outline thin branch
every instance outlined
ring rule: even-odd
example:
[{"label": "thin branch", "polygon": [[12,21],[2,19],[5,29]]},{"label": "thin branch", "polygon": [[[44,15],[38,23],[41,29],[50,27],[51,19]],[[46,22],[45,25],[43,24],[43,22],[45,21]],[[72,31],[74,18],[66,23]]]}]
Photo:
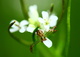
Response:
[{"label": "thin branch", "polygon": [[[61,55],[64,48],[65,42],[65,36],[60,33],[59,35],[61,36],[59,36],[60,40],[58,41],[58,45],[56,51],[60,52],[59,53],[57,53]],[[65,4],[64,0],[62,0],[62,12],[59,19],[57,26],[58,26],[63,19],[65,8]],[[62,31],[60,32],[64,31],[64,29],[59,31]],[[63,27],[59,28],[59,29],[63,29],[61,28]]]},{"label": "thin branch", "polygon": [[62,11],[58,20],[57,27],[59,25],[63,18],[65,10],[65,4],[64,0],[62,0]]},{"label": "thin branch", "polygon": [[[31,48],[31,51],[33,51],[34,55],[34,57],[38,57],[38,51],[36,45],[40,42],[36,41],[35,33],[38,29],[40,27],[38,27],[34,29],[36,30],[33,31],[32,37],[33,43],[30,48]],[[32,49],[33,49],[34,50],[32,50]]]},{"label": "thin branch", "polygon": [[21,6],[23,13],[23,14],[26,20],[27,19],[28,21],[28,11],[27,13],[28,9],[27,11],[25,4],[25,0],[20,0]]}]

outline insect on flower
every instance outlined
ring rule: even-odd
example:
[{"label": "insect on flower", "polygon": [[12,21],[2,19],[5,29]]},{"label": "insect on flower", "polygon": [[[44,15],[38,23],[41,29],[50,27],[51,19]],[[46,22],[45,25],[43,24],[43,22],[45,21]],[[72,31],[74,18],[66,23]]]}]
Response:
[{"label": "insect on flower", "polygon": [[43,44],[46,45],[49,49],[52,45],[52,41],[46,37],[45,36],[42,30],[37,30],[37,34],[40,38],[41,36],[41,42],[45,43]]},{"label": "insect on flower", "polygon": [[46,39],[42,30],[37,30],[37,35],[42,38],[41,39],[42,42],[46,40]]}]

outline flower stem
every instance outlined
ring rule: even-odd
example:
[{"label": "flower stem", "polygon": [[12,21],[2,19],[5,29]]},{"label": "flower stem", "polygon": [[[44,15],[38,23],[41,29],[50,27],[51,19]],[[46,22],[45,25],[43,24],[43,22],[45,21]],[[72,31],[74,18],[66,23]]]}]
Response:
[{"label": "flower stem", "polygon": [[60,15],[57,25],[58,26],[61,21],[62,21],[65,9],[65,2],[66,1],[62,0],[62,13]]},{"label": "flower stem", "polygon": [[[60,55],[61,57],[65,46],[66,32],[65,26],[66,28],[65,23],[66,19],[63,18],[65,9],[65,0],[62,0],[62,12],[59,19],[57,26],[59,26],[59,29],[59,33],[60,31],[59,35],[59,39],[56,51],[56,54]],[[60,27],[60,26],[64,26],[62,27]],[[62,20],[63,19],[65,20]],[[60,24],[61,25],[59,25],[59,24]]]},{"label": "flower stem", "polygon": [[23,14],[26,20],[27,19],[28,21],[28,14],[25,4],[25,0],[20,0],[21,6],[23,13]]},{"label": "flower stem", "polygon": [[67,15],[67,39],[66,52],[66,57],[67,57],[68,53],[68,51],[70,40],[70,16],[71,4],[71,0],[68,0],[68,4]]},{"label": "flower stem", "polygon": [[38,29],[38,26],[33,32],[32,36],[33,44],[32,50],[33,48],[32,52],[34,53],[34,57],[38,57],[38,50],[36,45],[39,43],[36,41],[35,33]]}]

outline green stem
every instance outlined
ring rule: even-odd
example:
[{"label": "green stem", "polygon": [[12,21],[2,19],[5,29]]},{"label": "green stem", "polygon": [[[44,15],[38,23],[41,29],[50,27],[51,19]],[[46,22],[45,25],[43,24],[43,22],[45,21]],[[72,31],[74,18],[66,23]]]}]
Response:
[{"label": "green stem", "polygon": [[[60,55],[62,52],[64,47],[64,42],[65,42],[65,39],[64,38],[65,38],[65,35],[62,36],[62,34],[65,34],[65,33],[63,33],[61,34],[61,33],[59,34],[60,35],[59,38],[60,38],[59,42],[58,42],[58,47],[57,47],[56,52],[57,52],[57,54],[59,54]],[[60,24],[60,26],[62,26],[64,23],[62,22],[63,20],[62,20],[63,19],[64,11],[65,11],[65,1],[64,0],[62,0],[62,12],[60,16],[57,26]],[[63,28],[63,27],[59,27],[60,30],[59,31],[62,32],[65,31]],[[61,25],[60,22],[62,22]],[[63,29],[63,30],[62,29]]]},{"label": "green stem", "polygon": [[66,1],[62,0],[62,13],[60,15],[57,25],[57,27],[60,23],[62,21],[65,9],[65,2]]},{"label": "green stem", "polygon": [[38,30],[38,26],[33,32],[32,36],[33,44],[32,50],[33,48],[34,57],[38,57],[38,50],[36,45],[38,44],[38,41],[36,41],[35,32]]},{"label": "green stem", "polygon": [[35,35],[36,30],[37,31],[39,27],[37,27],[33,32],[32,36],[33,42],[36,42]]},{"label": "green stem", "polygon": [[23,14],[26,20],[27,19],[28,21],[28,11],[27,13],[28,9],[27,11],[25,4],[25,0],[20,0],[21,5],[23,13]]},{"label": "green stem", "polygon": [[8,32],[13,39],[22,44],[26,46],[30,46],[32,43],[33,42],[29,42],[19,38],[15,36],[9,31],[11,27],[15,22],[13,22],[13,24],[12,22],[8,28]]},{"label": "green stem", "polygon": [[67,13],[67,39],[66,52],[66,57],[67,57],[68,53],[68,51],[70,40],[70,16],[71,4],[71,0],[68,0],[68,4]]},{"label": "green stem", "polygon": [[[62,52],[64,47],[64,43],[65,41],[64,41],[65,39],[64,38],[65,38],[65,36],[62,36],[62,34],[58,34],[61,35],[59,36],[60,40],[59,39],[58,45],[56,50],[56,54],[61,55]],[[65,12],[65,1],[64,0],[62,0],[62,13],[60,15],[59,19],[57,24],[57,27],[56,28],[58,28],[59,27],[59,25],[62,22],[62,19],[63,19],[64,13]],[[61,27],[61,29],[59,28],[60,29],[60,32],[66,31],[65,30],[62,30],[63,28]],[[65,33],[63,33],[64,35]],[[61,30],[62,30],[62,31]]]},{"label": "green stem", "polygon": [[62,55],[62,53],[64,49],[65,45],[66,33],[65,26],[66,28],[65,23],[65,21],[64,23],[65,19],[60,25],[60,26],[64,26],[63,27],[59,27],[59,33],[60,31],[59,35],[59,39],[58,44],[56,51],[57,54]]}]

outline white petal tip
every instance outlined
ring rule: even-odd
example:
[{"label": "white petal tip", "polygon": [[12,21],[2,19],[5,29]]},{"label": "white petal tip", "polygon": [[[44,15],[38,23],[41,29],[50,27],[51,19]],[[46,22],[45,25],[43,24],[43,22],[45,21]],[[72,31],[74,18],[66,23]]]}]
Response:
[{"label": "white petal tip", "polygon": [[42,11],[42,15],[43,19],[48,19],[49,15],[48,12],[44,11]]},{"label": "white petal tip", "polygon": [[50,17],[50,19],[58,20],[58,17],[56,15],[52,14]]},{"label": "white petal tip", "polygon": [[33,5],[28,8],[32,10],[33,9],[37,9],[37,5]]},{"label": "white petal tip", "polygon": [[46,45],[49,49],[52,45],[52,41],[47,38],[45,39],[47,40],[43,41],[44,45]]},{"label": "white petal tip", "polygon": [[22,27],[19,31],[20,33],[24,33],[25,31],[25,27]]},{"label": "white petal tip", "polygon": [[23,33],[25,32],[20,30],[20,31],[18,32]]},{"label": "white petal tip", "polygon": [[29,27],[27,27],[27,31],[33,33],[33,32],[35,28]]},{"label": "white petal tip", "polygon": [[20,22],[20,26],[23,26],[28,24],[28,21],[27,20],[23,20]]},{"label": "white petal tip", "polygon": [[14,29],[10,29],[8,30],[12,33],[17,31],[19,29],[12,28]]}]

